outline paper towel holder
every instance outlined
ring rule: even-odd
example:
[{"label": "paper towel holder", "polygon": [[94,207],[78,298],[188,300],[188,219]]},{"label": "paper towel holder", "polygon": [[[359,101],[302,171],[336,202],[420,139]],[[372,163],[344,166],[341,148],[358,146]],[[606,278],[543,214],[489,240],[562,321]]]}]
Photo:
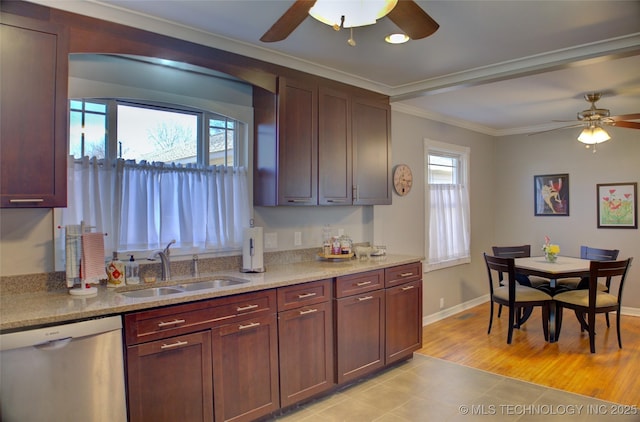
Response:
[{"label": "paper towel holder", "polygon": [[263,264],[263,250],[264,246],[263,241],[263,234],[262,227],[254,227],[253,220],[250,221],[250,227],[244,229],[242,256],[242,267],[240,268],[240,272],[247,273],[262,273],[266,270]]}]

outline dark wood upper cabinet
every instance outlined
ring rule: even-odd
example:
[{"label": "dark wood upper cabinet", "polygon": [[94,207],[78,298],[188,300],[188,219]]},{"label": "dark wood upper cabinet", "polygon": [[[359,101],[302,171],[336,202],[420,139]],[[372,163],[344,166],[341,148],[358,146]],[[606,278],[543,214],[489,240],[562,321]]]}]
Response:
[{"label": "dark wood upper cabinet", "polygon": [[390,120],[390,107],[388,103],[355,96],[352,103],[353,182],[354,188],[353,205],[383,205],[392,203],[391,165]]},{"label": "dark wood upper cabinet", "polygon": [[310,81],[302,82],[280,77],[277,94],[258,88],[254,89],[255,142],[254,151],[254,204],[266,206],[283,205],[371,205],[391,203],[390,157],[390,110],[388,98],[382,99],[354,95],[348,87],[318,85]]},{"label": "dark wood upper cabinet", "polygon": [[68,40],[66,31],[59,25],[3,13],[0,28],[0,75],[1,81],[0,112],[0,206],[4,208],[48,207],[66,207],[67,99],[68,69]]}]

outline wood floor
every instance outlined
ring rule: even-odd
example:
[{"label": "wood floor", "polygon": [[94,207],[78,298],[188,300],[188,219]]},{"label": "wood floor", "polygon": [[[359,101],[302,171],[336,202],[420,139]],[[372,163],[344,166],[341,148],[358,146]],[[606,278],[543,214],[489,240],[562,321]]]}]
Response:
[{"label": "wood floor", "polygon": [[588,333],[581,333],[576,317],[572,311],[565,311],[560,339],[555,343],[544,342],[540,308],[536,309],[521,329],[515,330],[511,346],[506,343],[507,333],[506,314],[497,319],[497,305],[491,334],[487,334],[490,304],[486,303],[423,327],[423,348],[417,352],[467,366],[526,381],[617,403],[640,406],[640,318],[621,315],[622,349],[618,348],[616,330],[615,313],[611,319],[611,327],[607,329],[604,315],[596,315],[596,354],[590,354]]}]

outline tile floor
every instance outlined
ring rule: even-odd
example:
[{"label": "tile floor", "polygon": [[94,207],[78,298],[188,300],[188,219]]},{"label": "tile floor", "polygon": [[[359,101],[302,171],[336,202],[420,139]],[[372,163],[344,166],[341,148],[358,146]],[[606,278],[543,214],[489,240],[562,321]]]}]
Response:
[{"label": "tile floor", "polygon": [[[494,374],[415,353],[414,358],[401,364],[326,397],[311,402],[270,420],[284,422],[347,421],[351,422],[460,421],[469,422],[479,420],[504,421],[539,421],[553,419],[560,421],[595,421],[640,422],[640,409],[635,409]],[[626,412],[632,415],[618,415]]]}]

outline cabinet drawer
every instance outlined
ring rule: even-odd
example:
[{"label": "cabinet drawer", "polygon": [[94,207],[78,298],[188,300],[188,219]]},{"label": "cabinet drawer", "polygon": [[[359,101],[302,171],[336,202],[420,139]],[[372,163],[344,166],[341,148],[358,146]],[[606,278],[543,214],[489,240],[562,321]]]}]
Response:
[{"label": "cabinet drawer", "polygon": [[384,270],[377,270],[373,271],[338,277],[336,280],[336,297],[339,298],[362,293],[378,289],[384,287]]},{"label": "cabinet drawer", "polygon": [[402,265],[385,269],[385,287],[388,287],[420,279],[422,278],[422,266],[421,262]]},{"label": "cabinet drawer", "polygon": [[204,326],[217,326],[233,322],[247,315],[259,314],[267,312],[276,313],[276,299],[275,290],[244,294],[188,304],[168,307],[147,311],[143,311],[125,315],[125,338],[128,345],[159,339],[195,331],[200,329]]},{"label": "cabinet drawer", "polygon": [[332,279],[328,279],[285,287],[277,289],[278,311],[294,309],[302,306],[329,301],[332,297]]}]

